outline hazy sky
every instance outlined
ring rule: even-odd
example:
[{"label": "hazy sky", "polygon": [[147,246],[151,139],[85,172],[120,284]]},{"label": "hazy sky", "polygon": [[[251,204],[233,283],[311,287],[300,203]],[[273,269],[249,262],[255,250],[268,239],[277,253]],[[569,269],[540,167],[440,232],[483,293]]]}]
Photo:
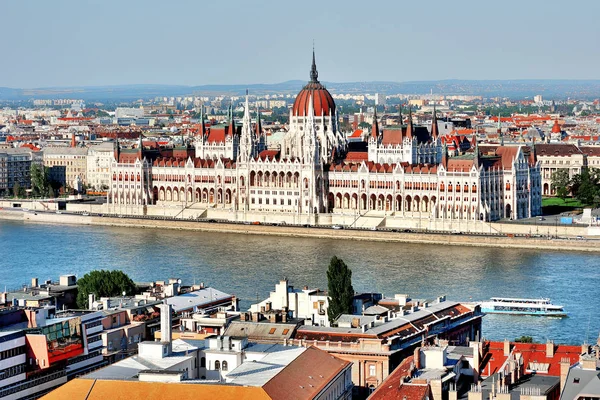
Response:
[{"label": "hazy sky", "polygon": [[2,42],[0,62],[0,86],[23,88],[58,86],[129,84],[226,84],[275,83],[293,79],[308,80],[313,38],[315,43],[320,80],[334,82],[365,81],[397,81],[455,79],[600,79],[600,0],[543,1],[533,0],[375,1],[291,1],[197,0],[192,1],[82,0],[0,0]]}]

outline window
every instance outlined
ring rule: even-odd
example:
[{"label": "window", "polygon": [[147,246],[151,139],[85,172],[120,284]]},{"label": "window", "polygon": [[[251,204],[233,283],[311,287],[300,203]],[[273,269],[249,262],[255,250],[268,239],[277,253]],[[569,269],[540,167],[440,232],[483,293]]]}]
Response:
[{"label": "window", "polygon": [[372,364],[370,365],[369,366],[369,376],[376,376],[376,365]]},{"label": "window", "polygon": [[220,370],[220,361],[216,360],[218,361],[215,361],[215,368],[216,370]]},{"label": "window", "polygon": [[222,368],[220,368],[224,371],[227,371],[228,369],[228,365],[227,361],[223,361],[222,364]]},{"label": "window", "polygon": [[201,368],[205,368],[206,366],[206,358],[204,357],[202,357],[200,362],[200,366]]}]

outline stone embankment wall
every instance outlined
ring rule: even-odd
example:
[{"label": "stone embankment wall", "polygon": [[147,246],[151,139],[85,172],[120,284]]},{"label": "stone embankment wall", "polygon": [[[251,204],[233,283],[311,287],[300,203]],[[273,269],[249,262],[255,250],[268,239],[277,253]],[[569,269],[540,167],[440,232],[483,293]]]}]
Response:
[{"label": "stone embankment wall", "polygon": [[[197,231],[296,237],[305,237],[347,240],[359,240],[389,242],[491,247],[536,249],[547,250],[600,251],[597,240],[557,239],[493,236],[415,233],[362,230],[334,230],[330,228],[310,228],[285,226],[252,225],[202,222],[181,220],[163,220],[88,216],[43,212],[37,213],[0,209],[0,219],[9,219],[27,222],[107,226],[141,228],[150,228]],[[503,224],[511,227],[515,225]]]}]

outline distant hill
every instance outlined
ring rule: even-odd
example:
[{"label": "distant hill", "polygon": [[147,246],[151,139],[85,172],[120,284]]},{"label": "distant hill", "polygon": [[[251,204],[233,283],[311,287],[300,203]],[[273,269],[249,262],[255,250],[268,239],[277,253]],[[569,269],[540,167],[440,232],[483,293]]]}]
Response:
[{"label": "distant hill", "polygon": [[[436,81],[391,82],[351,82],[345,83],[325,82],[326,87],[333,93],[345,93],[426,94],[431,93],[449,95],[479,95],[485,97],[496,97],[523,98],[541,94],[547,99],[565,99],[569,97],[580,99],[591,99],[600,98],[600,80],[442,80]],[[27,100],[32,99],[75,98],[91,101],[127,101],[153,98],[159,96],[212,95],[243,95],[247,89],[253,94],[261,95],[278,93],[285,94],[296,94],[306,82],[299,80],[292,80],[280,83],[270,84],[203,85],[199,86],[167,85],[122,85],[108,86],[56,87],[25,89],[17,89],[0,87],[0,100]]]}]

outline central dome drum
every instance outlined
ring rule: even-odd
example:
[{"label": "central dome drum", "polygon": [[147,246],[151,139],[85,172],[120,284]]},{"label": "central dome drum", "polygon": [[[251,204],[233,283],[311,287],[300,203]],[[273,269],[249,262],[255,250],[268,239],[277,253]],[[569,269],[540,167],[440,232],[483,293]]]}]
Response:
[{"label": "central dome drum", "polygon": [[308,84],[304,86],[297,96],[294,103],[292,111],[292,115],[302,117],[307,116],[310,98],[312,99],[313,107],[315,116],[333,116],[335,113],[335,103],[330,93],[318,80],[318,73],[316,68],[314,51],[310,76],[311,78]]}]

